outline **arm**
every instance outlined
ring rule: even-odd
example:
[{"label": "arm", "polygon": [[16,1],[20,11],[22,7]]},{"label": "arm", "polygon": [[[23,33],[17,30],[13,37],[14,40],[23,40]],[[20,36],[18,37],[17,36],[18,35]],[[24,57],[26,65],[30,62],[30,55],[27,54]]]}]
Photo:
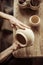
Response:
[{"label": "arm", "polygon": [[14,17],[10,15],[6,14],[2,12],[0,12],[0,17],[2,17],[6,19],[10,20],[10,23],[16,25],[20,28],[24,29],[25,28],[31,28],[29,27],[28,26],[24,24],[20,21]]},{"label": "arm", "polygon": [[2,52],[0,54],[0,60],[1,62],[5,60],[13,51],[14,50],[18,49],[17,48],[17,44],[16,46],[15,43],[14,44]]}]

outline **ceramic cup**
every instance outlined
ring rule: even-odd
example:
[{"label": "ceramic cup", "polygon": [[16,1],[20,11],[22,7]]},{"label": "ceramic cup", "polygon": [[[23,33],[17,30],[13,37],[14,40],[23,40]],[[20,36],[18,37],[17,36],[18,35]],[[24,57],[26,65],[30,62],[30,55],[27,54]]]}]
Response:
[{"label": "ceramic cup", "polygon": [[[18,3],[19,7],[23,9],[28,8],[29,8],[29,5],[30,0],[18,0]],[[27,7],[27,6],[28,6],[28,7]]]},{"label": "ceramic cup", "polygon": [[40,24],[40,17],[36,15],[34,15],[30,17],[29,22],[31,26],[39,26]]},{"label": "ceramic cup", "polygon": [[38,10],[40,6],[39,4],[35,6],[34,7],[31,3],[31,0],[30,3],[29,1],[30,9],[34,10]]},{"label": "ceramic cup", "polygon": [[15,40],[16,38],[17,45],[18,43],[21,47],[28,46],[32,45],[34,41],[34,34],[32,30],[31,29],[27,29],[27,27],[25,30],[19,29],[16,31]]}]

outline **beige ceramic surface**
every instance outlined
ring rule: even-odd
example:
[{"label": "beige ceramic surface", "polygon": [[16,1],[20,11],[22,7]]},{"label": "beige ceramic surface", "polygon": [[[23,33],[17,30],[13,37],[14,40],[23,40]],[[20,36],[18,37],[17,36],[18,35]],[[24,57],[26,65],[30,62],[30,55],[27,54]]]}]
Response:
[{"label": "beige ceramic surface", "polygon": [[[27,47],[16,50],[18,51],[13,52],[13,55],[17,57],[32,57],[43,56],[43,1],[41,2],[40,7],[38,11],[33,11],[29,9],[24,10],[20,10],[18,6],[18,0],[14,0],[14,15],[17,19],[21,21],[25,24],[29,26],[29,19],[31,15],[35,15],[35,14],[39,16],[41,20],[40,23],[40,27],[38,28],[32,28],[33,31],[35,35],[35,38],[34,45],[30,47]],[[13,35],[14,37],[15,34],[15,29]]]}]

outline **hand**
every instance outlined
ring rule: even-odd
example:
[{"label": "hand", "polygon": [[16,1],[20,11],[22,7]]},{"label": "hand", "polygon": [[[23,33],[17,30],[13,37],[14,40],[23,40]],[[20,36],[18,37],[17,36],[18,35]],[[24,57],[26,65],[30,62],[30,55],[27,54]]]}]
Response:
[{"label": "hand", "polygon": [[0,12],[0,17],[2,17],[10,21],[12,27],[15,28],[13,27],[17,26],[22,29],[29,28],[30,28],[30,27],[26,25],[17,19],[15,17],[8,14],[6,14],[2,12]]}]

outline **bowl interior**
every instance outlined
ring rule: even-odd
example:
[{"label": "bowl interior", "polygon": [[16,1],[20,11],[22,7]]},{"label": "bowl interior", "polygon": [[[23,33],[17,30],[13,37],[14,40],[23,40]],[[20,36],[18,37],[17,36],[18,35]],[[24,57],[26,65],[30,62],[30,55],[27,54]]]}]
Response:
[{"label": "bowl interior", "polygon": [[23,35],[19,34],[16,34],[16,38],[19,43],[23,45],[27,44],[26,43],[26,41]]},{"label": "bowl interior", "polygon": [[39,19],[38,16],[33,16],[31,19],[32,23],[38,23]]},{"label": "bowl interior", "polygon": [[19,0],[19,3],[22,4],[27,0]]},{"label": "bowl interior", "polygon": [[32,6],[38,6],[39,4],[39,0],[31,0],[30,2]]}]

